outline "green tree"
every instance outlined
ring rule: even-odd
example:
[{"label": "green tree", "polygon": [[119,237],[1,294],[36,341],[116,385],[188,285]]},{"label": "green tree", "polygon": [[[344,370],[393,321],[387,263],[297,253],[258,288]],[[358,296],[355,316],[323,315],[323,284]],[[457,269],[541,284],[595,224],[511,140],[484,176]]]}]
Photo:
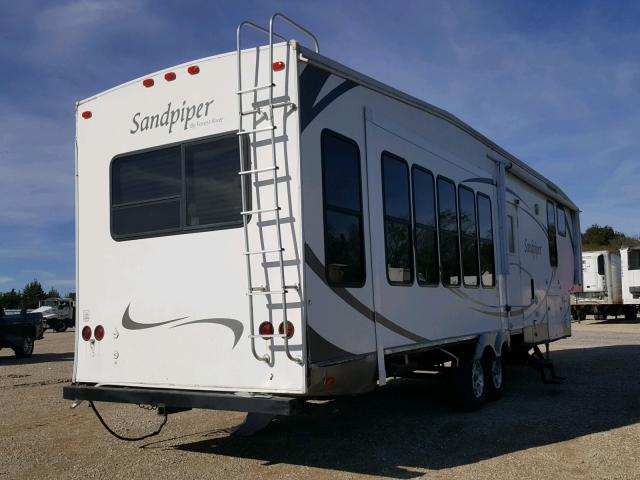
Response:
[{"label": "green tree", "polygon": [[640,245],[640,240],[636,237],[630,237],[621,232],[614,230],[610,225],[602,226],[594,224],[585,231],[582,235],[583,251],[604,250],[616,251],[625,246],[635,246]]},{"label": "green tree", "polygon": [[60,293],[53,287],[51,287],[49,291],[46,295],[46,298],[60,298]]},{"label": "green tree", "polygon": [[70,298],[74,300],[76,299],[76,293],[74,292],[70,292],[67,294],[67,298]]},{"label": "green tree", "polygon": [[13,288],[10,292],[0,293],[0,306],[4,309],[16,309],[21,307],[22,299],[21,292],[17,292]]},{"label": "green tree", "polygon": [[24,288],[22,292],[22,307],[29,309],[37,308],[39,301],[45,298],[45,293],[40,283],[35,278],[33,281],[28,283]]}]

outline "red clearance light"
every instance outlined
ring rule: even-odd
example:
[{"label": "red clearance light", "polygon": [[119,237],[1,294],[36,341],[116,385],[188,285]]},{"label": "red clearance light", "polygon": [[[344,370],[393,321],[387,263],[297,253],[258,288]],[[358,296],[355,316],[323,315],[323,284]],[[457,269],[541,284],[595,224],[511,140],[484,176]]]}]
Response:
[{"label": "red clearance light", "polygon": [[[292,323],[291,322],[287,322],[287,338],[291,338],[293,336],[294,332],[294,327]],[[282,322],[279,326],[278,331],[280,335],[284,334],[284,322]]]},{"label": "red clearance light", "polygon": [[82,337],[84,341],[89,341],[91,337],[92,332],[91,327],[87,326],[84,326],[82,330]]},{"label": "red clearance light", "polygon": [[265,321],[265,322],[261,323],[259,327],[259,334],[263,336],[273,335],[274,331],[273,325],[269,322]]},{"label": "red clearance light", "polygon": [[82,112],[82,117],[85,119],[90,119],[92,116],[92,112],[90,111],[86,111]]},{"label": "red clearance light", "polygon": [[200,70],[199,66],[195,65],[191,65],[193,66],[189,66],[187,70],[190,75],[194,75],[199,73],[200,71]]},{"label": "red clearance light", "polygon": [[325,376],[324,382],[325,386],[332,386],[335,382],[335,378],[331,376],[327,376],[326,378]]},{"label": "red clearance light", "polygon": [[94,334],[96,340],[101,341],[104,337],[105,331],[103,326],[101,325],[99,325],[95,327]]},{"label": "red clearance light", "polygon": [[273,63],[272,66],[273,71],[280,71],[284,69],[285,67],[285,63],[282,61],[277,61]]},{"label": "red clearance light", "polygon": [[142,83],[143,83],[144,86],[148,88],[154,85],[154,80],[150,78],[146,78],[148,79],[144,79]]},{"label": "red clearance light", "polygon": [[177,75],[173,72],[167,72],[164,76],[165,80],[170,81],[171,81],[175,80],[176,76]]}]

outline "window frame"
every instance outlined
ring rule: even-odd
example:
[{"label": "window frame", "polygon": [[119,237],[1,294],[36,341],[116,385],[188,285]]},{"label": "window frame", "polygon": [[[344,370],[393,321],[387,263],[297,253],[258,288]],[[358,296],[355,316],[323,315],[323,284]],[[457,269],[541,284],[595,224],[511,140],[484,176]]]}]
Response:
[{"label": "window frame", "polygon": [[[325,256],[324,261],[324,273],[326,281],[331,287],[344,288],[361,288],[365,286],[367,281],[367,271],[365,245],[364,216],[363,203],[362,160],[361,151],[357,142],[353,139],[327,128],[323,128],[320,134],[320,157],[322,192],[323,235],[324,249]],[[363,273],[361,282],[333,282],[328,271],[329,266],[326,260],[327,230],[327,211],[328,209],[338,213],[357,216],[359,221],[360,235],[360,261]],[[327,197],[326,193],[325,170],[325,151],[323,139],[325,135],[330,135],[337,139],[353,145],[356,149],[358,158],[357,164],[359,188],[359,203],[360,211],[357,213],[350,209],[328,205],[326,201]]]},{"label": "window frame", "polygon": [[[558,243],[557,238],[558,234],[556,205],[554,201],[547,199],[546,204],[546,215],[547,231],[549,254],[549,259],[551,268],[558,268]],[[553,242],[554,250],[554,256],[552,256],[551,248],[552,244],[550,233],[549,216],[550,211],[549,207],[550,207],[554,217],[554,238]],[[555,257],[555,264],[553,261]]]},{"label": "window frame", "polygon": [[[433,172],[426,168],[414,163],[411,167],[410,175],[411,191],[411,203],[413,230],[413,250],[415,278],[417,285],[421,287],[438,287],[441,283],[439,232],[438,223],[438,209],[436,183],[436,176]],[[415,192],[415,186],[414,173],[416,170],[428,175],[431,177],[433,189],[432,189],[434,212],[435,229],[436,233],[435,238],[435,255],[437,275],[437,279],[435,283],[419,282],[417,272],[417,242],[416,240],[417,230]]]},{"label": "window frame", "polygon": [[[556,206],[556,231],[559,236],[566,237],[567,235],[566,220],[566,216],[567,212],[563,205],[558,203]],[[559,217],[560,218],[559,212],[562,211],[564,221],[562,225],[562,230],[560,227]]]},{"label": "window frame", "polygon": [[[473,288],[471,289],[479,288],[481,283],[480,276],[480,265],[479,242],[478,214],[476,192],[471,188],[462,184],[458,184],[457,195],[458,219],[458,233],[459,241],[461,278],[462,280],[461,284],[466,288]],[[475,285],[466,283],[465,278],[463,254],[462,243],[462,233],[461,229],[462,221],[460,213],[460,190],[466,190],[471,193],[474,204],[474,212],[475,228],[476,232],[475,236],[476,246],[476,262],[477,271],[476,278],[477,282]]]},{"label": "window frame", "polygon": [[[495,236],[493,216],[493,209],[491,197],[487,194],[478,191],[476,194],[476,207],[478,222],[478,254],[479,268],[480,284],[482,288],[495,289],[497,283],[496,279],[495,244]],[[491,223],[492,243],[492,273],[493,281],[491,285],[484,285],[483,278],[481,271],[480,250],[480,230],[479,225],[480,221],[479,210],[479,203],[478,199],[481,197],[485,198],[488,202]]]},{"label": "window frame", "polygon": [[[385,274],[389,285],[393,286],[412,287],[415,282],[414,247],[413,230],[414,232],[413,219],[412,188],[410,174],[410,167],[407,160],[384,149],[380,154],[381,189],[383,207],[382,211],[383,223],[383,233],[385,249]],[[389,277],[389,271],[387,259],[387,242],[386,223],[387,219],[386,210],[385,185],[384,164],[384,157],[390,157],[404,164],[406,168],[407,178],[407,202],[409,209],[409,218],[407,222],[396,217],[391,217],[398,223],[404,223],[409,226],[410,231],[408,236],[409,246],[408,250],[409,254],[410,281],[406,282],[399,282],[391,281]]]},{"label": "window frame", "polygon": [[[186,234],[208,231],[223,230],[242,227],[244,223],[239,211],[239,220],[231,222],[222,222],[210,224],[193,226],[186,225],[186,186],[185,147],[207,143],[237,134],[236,130],[190,140],[184,140],[118,154],[111,158],[109,165],[109,222],[111,238],[117,242]],[[180,146],[181,191],[179,195],[174,195],[116,205],[113,204],[113,163],[122,158],[171,148]],[[115,234],[113,226],[113,217],[112,212],[115,208],[147,205],[178,198],[180,205],[180,226],[176,229],[163,229],[132,234]],[[242,149],[244,169],[248,167],[250,159],[248,138],[244,135]],[[251,205],[252,200],[251,189],[245,184],[244,192],[247,205]],[[252,217],[247,215],[246,220],[248,225]],[[241,181],[248,182],[248,178],[241,179]]]},{"label": "window frame", "polygon": [[[441,175],[437,175],[436,178],[437,218],[438,228],[439,262],[440,274],[440,282],[443,287],[448,288],[461,288],[463,284],[461,277],[462,272],[460,238],[459,219],[459,211],[457,189],[457,185],[455,181],[448,177]],[[457,247],[458,269],[458,276],[459,280],[457,284],[445,284],[442,269],[442,262],[441,233],[439,217],[440,215],[440,206],[438,182],[440,179],[453,185],[456,216],[457,236]]]}]

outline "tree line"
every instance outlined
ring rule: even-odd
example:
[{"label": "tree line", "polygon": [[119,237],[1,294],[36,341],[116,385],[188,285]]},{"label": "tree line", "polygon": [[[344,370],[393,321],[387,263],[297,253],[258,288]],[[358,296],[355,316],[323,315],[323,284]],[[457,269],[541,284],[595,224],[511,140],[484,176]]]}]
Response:
[{"label": "tree line", "polygon": [[606,250],[614,252],[618,251],[624,247],[631,247],[640,246],[640,236],[628,236],[622,232],[616,231],[609,225],[602,226],[594,224],[585,231],[582,235],[582,245],[583,251]]},{"label": "tree line", "polygon": [[[4,309],[33,309],[38,308],[39,301],[49,298],[61,298],[59,291],[52,287],[46,293],[41,284],[38,280],[33,280],[25,285],[24,289],[16,291],[15,289],[5,292],[0,292],[0,307]],[[75,299],[75,292],[70,292],[66,297]]]}]

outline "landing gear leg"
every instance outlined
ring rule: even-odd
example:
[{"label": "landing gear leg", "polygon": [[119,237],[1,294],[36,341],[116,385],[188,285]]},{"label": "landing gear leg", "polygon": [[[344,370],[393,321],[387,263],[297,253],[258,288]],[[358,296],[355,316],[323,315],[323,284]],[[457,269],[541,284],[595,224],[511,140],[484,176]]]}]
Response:
[{"label": "landing gear leg", "polygon": [[[533,353],[529,354],[526,363],[526,365],[532,368],[540,373],[543,383],[548,384],[562,384],[566,378],[556,375],[553,363],[550,359],[548,344],[545,344],[546,348],[546,355],[543,354],[537,345],[533,346]],[[548,370],[549,375],[546,374]]]}]

